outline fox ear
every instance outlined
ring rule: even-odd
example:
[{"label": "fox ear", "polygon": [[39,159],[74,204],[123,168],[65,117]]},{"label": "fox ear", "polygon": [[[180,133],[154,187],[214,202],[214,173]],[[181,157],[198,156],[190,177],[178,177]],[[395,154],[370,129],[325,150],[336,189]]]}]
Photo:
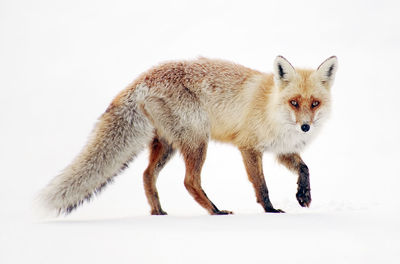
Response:
[{"label": "fox ear", "polygon": [[282,56],[277,56],[274,62],[274,75],[275,79],[279,82],[288,82],[292,80],[296,72],[293,66]]},{"label": "fox ear", "polygon": [[336,56],[332,56],[327,59],[317,68],[316,72],[318,75],[322,83],[330,87],[333,83],[337,69],[338,65],[337,57]]}]

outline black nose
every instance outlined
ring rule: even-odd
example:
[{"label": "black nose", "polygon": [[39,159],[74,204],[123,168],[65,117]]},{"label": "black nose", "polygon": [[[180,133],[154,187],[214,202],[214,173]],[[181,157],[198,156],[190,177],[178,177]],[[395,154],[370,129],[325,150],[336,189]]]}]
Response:
[{"label": "black nose", "polygon": [[307,124],[303,124],[301,127],[302,131],[306,132],[309,131],[310,127],[311,126]]}]

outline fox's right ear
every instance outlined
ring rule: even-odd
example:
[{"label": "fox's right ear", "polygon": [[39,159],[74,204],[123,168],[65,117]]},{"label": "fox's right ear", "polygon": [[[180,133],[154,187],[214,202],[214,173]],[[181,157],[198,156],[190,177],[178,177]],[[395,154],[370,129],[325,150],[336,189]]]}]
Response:
[{"label": "fox's right ear", "polygon": [[277,56],[274,62],[274,76],[276,81],[280,83],[285,82],[290,82],[293,78],[296,73],[296,72],[293,66],[282,56]]}]

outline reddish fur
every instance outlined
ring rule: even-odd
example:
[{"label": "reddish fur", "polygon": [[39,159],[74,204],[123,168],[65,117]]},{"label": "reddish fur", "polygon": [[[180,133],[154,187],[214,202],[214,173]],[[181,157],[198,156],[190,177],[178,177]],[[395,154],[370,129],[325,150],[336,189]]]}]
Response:
[{"label": "reddish fur", "polygon": [[155,170],[157,165],[167,150],[165,146],[161,143],[156,136],[150,146],[150,151],[149,164],[143,175],[144,187],[147,198],[152,210],[151,211],[151,215],[157,215],[166,214],[162,209],[160,204],[159,199],[158,193],[156,187],[156,179]]},{"label": "reddish fur", "polygon": [[303,160],[301,159],[300,155],[296,154],[289,154],[283,155],[283,154],[278,156],[278,160],[279,162],[290,170],[296,172],[300,169],[300,164],[304,164]]},{"label": "reddish fur", "polygon": [[201,186],[201,178],[200,178],[202,166],[205,160],[206,154],[206,149],[207,143],[202,143],[197,150],[193,150],[188,147],[183,147],[181,151],[183,156],[186,167],[186,173],[184,183],[185,187],[197,202],[211,214],[213,213],[214,209],[212,204],[205,194]]},{"label": "reddish fur", "polygon": [[260,203],[266,212],[283,212],[280,210],[275,210],[272,205],[269,198],[268,191],[263,173],[262,162],[262,153],[251,149],[241,149],[241,153],[248,176],[248,177],[254,188],[256,194],[257,202]]}]

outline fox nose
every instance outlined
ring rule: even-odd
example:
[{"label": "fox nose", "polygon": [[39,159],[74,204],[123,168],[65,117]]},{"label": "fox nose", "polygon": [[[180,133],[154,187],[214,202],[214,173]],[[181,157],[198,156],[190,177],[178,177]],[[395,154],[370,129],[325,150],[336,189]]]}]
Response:
[{"label": "fox nose", "polygon": [[305,123],[306,124],[301,125],[301,127],[302,131],[306,132],[309,131],[310,127],[310,125]]}]

